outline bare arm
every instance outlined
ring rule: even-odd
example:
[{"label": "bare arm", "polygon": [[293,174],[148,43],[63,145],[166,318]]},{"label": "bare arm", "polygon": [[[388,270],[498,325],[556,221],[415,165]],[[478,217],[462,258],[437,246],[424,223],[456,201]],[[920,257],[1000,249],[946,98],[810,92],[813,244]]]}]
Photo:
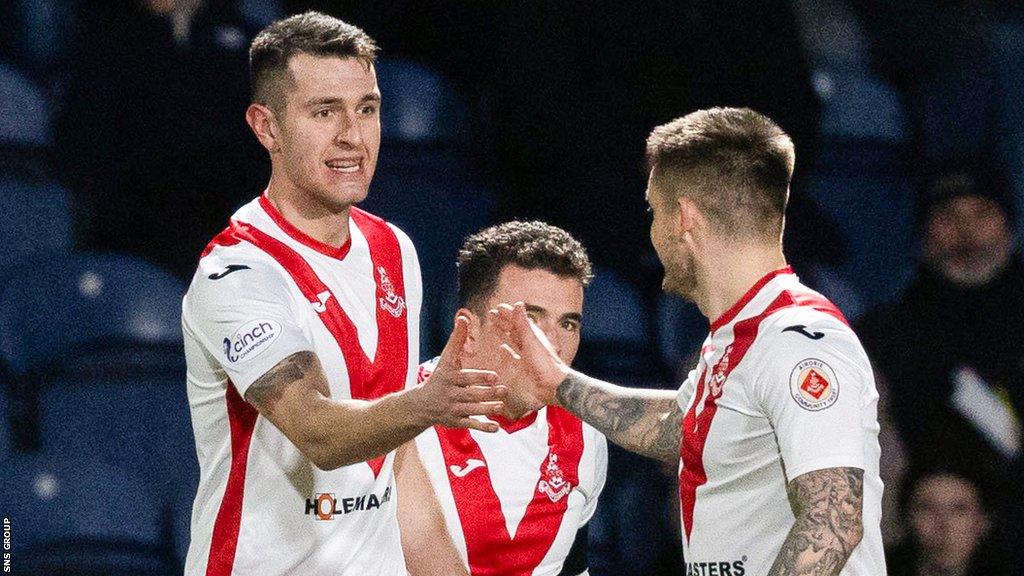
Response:
[{"label": "bare arm", "polygon": [[401,534],[401,540],[408,570],[412,576],[434,576],[467,575],[467,571],[453,544],[440,506],[419,455],[414,440],[400,448],[396,457],[396,478],[398,490],[398,518]]},{"label": "bare arm", "polygon": [[680,455],[682,412],[676,400],[676,392],[667,390],[650,390],[634,389],[615,385],[571,371],[556,389],[557,402],[603,433],[613,442],[633,452],[671,464],[678,464]]},{"label": "bare arm", "polygon": [[855,468],[829,468],[804,474],[791,481],[788,487],[789,497],[797,518],[769,572],[769,576],[807,575],[812,576],[833,576],[839,574],[863,536],[862,511],[863,487],[863,470]]},{"label": "bare arm", "polygon": [[469,416],[494,414],[502,408],[503,388],[494,386],[495,374],[488,371],[461,369],[456,355],[466,337],[467,322],[460,318],[433,375],[423,384],[370,401],[331,398],[327,380],[317,356],[311,352],[299,352],[287,357],[252,384],[245,393],[245,399],[251,403],[287,437],[318,468],[328,470],[374,458],[397,448],[430,426],[440,424],[452,427],[467,427],[493,432],[498,428],[495,423],[475,420]]}]

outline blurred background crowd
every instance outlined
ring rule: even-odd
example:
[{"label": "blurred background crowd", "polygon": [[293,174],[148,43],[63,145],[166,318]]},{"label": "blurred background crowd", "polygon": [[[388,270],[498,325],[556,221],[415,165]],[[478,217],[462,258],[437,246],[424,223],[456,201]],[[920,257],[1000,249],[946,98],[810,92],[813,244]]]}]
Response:
[{"label": "blurred background crowd", "polygon": [[[510,218],[539,218],[566,228],[582,240],[599,268],[587,296],[579,369],[634,386],[676,388],[706,334],[707,322],[692,305],[660,292],[661,269],[648,239],[642,144],[652,126],[711,105],[749,106],[771,116],[794,137],[798,156],[785,242],[787,256],[803,280],[835,301],[855,325],[874,363],[881,399],[883,478],[886,482],[885,534],[891,575],[1019,574],[1024,562],[1024,275],[1018,242],[1024,190],[1024,4],[1011,0],[738,0],[481,2],[449,0],[5,0],[0,3],[0,427],[0,513],[14,518],[14,547],[24,567],[134,574],[180,573],[197,473],[184,383],[179,304],[202,248],[236,208],[262,191],[270,164],[242,118],[248,101],[247,48],[256,31],[278,17],[313,8],[363,27],[384,48],[377,72],[384,99],[382,153],[366,208],[400,225],[416,242],[424,273],[423,358],[431,357],[445,340],[454,308],[455,254],[465,234]],[[681,574],[675,472],[613,447],[606,490],[591,528],[591,575]]]}]

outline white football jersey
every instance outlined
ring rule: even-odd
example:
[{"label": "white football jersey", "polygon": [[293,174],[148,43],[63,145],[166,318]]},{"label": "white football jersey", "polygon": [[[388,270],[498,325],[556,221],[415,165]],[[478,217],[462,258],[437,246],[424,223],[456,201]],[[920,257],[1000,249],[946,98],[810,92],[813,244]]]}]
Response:
[{"label": "white football jersey", "polygon": [[[437,427],[429,429],[416,439],[418,450],[443,511],[453,542],[473,576],[555,576],[560,573],[578,532],[592,517],[606,477],[607,463],[607,444],[603,435],[564,409],[548,406],[512,422],[495,418],[502,428],[495,433]],[[421,379],[431,374],[437,359],[420,368]]]},{"label": "white football jersey", "polygon": [[841,573],[845,576],[877,576],[886,574],[880,529],[882,485],[879,475],[877,396],[870,363],[859,341],[839,311],[826,298],[802,285],[789,267],[767,275],[714,324],[701,350],[699,363],[679,391],[678,402],[684,411],[680,472],[680,492],[683,541],[687,575],[753,576],[767,573],[795,520],[786,491],[788,482],[807,472],[834,467],[852,467],[864,470],[863,518],[864,536]]},{"label": "white football jersey", "polygon": [[316,352],[327,378],[332,399],[371,399],[402,389],[415,380],[418,357],[418,322],[422,291],[418,259],[409,238],[383,220],[352,207],[350,217],[350,240],[339,249],[314,240],[289,224],[264,195],[236,211],[229,226],[205,250],[182,306],[187,369],[187,386],[201,476],[192,512],[191,539],[184,572],[188,575],[315,575],[402,576],[406,574],[396,515],[396,496],[392,473],[394,454],[330,471],[319,470],[269,421],[243,399],[248,386],[289,355],[302,351]]}]

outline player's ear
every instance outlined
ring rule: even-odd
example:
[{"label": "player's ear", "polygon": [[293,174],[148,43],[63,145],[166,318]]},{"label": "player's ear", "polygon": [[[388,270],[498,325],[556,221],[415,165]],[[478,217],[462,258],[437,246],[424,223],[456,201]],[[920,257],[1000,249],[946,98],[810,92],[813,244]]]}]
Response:
[{"label": "player's ear", "polygon": [[464,357],[471,357],[477,353],[480,345],[483,318],[473,312],[467,308],[461,308],[456,311],[456,316],[465,316],[469,321],[469,327],[467,337],[461,352]]},{"label": "player's ear", "polygon": [[696,223],[697,207],[693,200],[685,196],[680,195],[675,201],[678,209],[673,223],[679,236],[692,231]]},{"label": "player's ear", "polygon": [[269,152],[273,153],[279,151],[279,134],[274,113],[269,107],[256,103],[251,103],[247,109],[245,115],[246,121],[259,141]]}]

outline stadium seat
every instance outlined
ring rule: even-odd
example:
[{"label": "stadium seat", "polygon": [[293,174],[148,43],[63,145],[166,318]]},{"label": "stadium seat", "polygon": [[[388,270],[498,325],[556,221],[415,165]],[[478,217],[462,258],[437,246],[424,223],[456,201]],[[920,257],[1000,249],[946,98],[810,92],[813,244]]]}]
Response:
[{"label": "stadium seat", "polygon": [[9,270],[19,262],[52,254],[60,255],[69,252],[73,246],[73,227],[70,194],[63,188],[51,182],[41,181],[34,182],[12,174],[4,174],[0,168],[0,196],[4,201],[4,210],[0,211],[0,244],[3,248],[0,258],[0,281],[7,276]]},{"label": "stadium seat", "polygon": [[906,171],[900,147],[888,142],[863,140],[823,140],[818,164],[811,176],[808,188],[823,209],[839,223],[847,245],[849,257],[838,269],[841,276],[854,284],[861,296],[864,310],[897,297],[913,274],[915,262],[913,211],[914,191],[910,177]]},{"label": "stadium seat", "polygon": [[896,143],[905,140],[906,123],[898,93],[881,79],[868,71],[845,67],[820,67],[812,73],[812,81],[822,103],[821,130],[824,139],[834,138],[881,141]]},{"label": "stadium seat", "polygon": [[638,290],[609,269],[595,267],[593,280],[586,291],[583,328],[580,348],[575,365],[586,373],[616,381],[637,384],[659,379],[664,375],[652,350],[648,334],[648,316]]},{"label": "stadium seat", "polygon": [[168,574],[170,566],[166,547],[162,540],[159,510],[151,505],[152,497],[142,482],[130,471],[95,461],[86,453],[61,452],[14,455],[4,462],[4,472],[0,477],[0,492],[4,498],[4,515],[12,520],[12,557],[18,564],[14,573],[34,575],[125,575],[152,576]]},{"label": "stadium seat", "polygon": [[420,64],[403,59],[383,57],[379,59],[376,65],[378,85],[382,93],[386,95],[386,103],[382,108],[382,139],[386,142],[400,142],[417,145],[452,144],[465,135],[467,112],[455,91],[443,77]]},{"label": "stadium seat", "polygon": [[181,367],[181,347],[180,308],[185,286],[168,274],[136,258],[114,254],[94,253],[41,258],[15,268],[0,295],[0,353],[15,375],[58,373],[79,374],[111,373],[120,375],[150,372],[162,373]]},{"label": "stadium seat", "polygon": [[52,107],[39,87],[13,67],[0,60],[0,142],[25,146],[44,147],[50,145],[50,127]]},{"label": "stadium seat", "polygon": [[194,497],[198,480],[198,466],[184,378],[170,375],[162,379],[132,380],[80,380],[58,379],[48,384],[39,394],[40,435],[43,449],[58,453],[87,453],[95,458],[127,468],[140,477],[147,484],[150,507],[162,509],[168,517],[177,499]]}]

